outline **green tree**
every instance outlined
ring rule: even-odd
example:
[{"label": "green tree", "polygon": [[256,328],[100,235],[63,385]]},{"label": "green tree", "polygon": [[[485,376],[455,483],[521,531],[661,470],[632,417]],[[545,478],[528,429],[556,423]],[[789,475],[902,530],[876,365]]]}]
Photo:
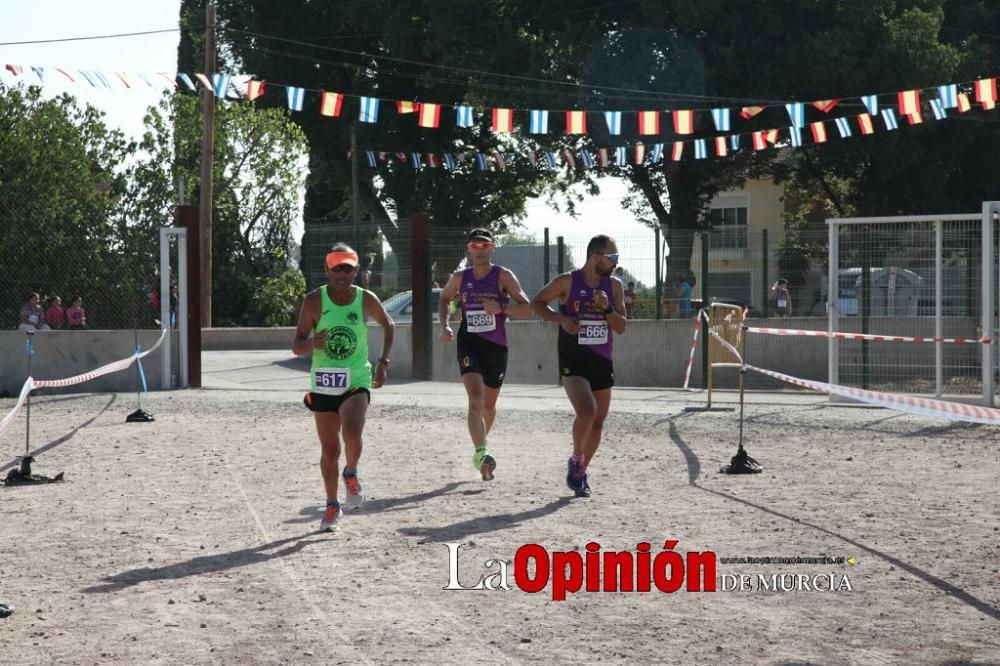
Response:
[{"label": "green tree", "polygon": [[[532,17],[542,12],[564,23],[564,8],[548,2],[543,9],[526,2],[455,3],[432,0],[404,3],[382,0],[364,3],[311,3],[292,7],[276,0],[248,3],[225,0],[218,3],[219,40],[228,65],[261,79],[304,86],[313,91],[325,90],[361,94],[376,93],[384,99],[466,102],[481,107],[522,104],[533,96],[515,81],[476,72],[491,71],[514,75],[548,68],[535,62],[556,46],[541,40],[532,28]],[[400,273],[408,279],[410,256],[408,218],[412,213],[427,213],[436,228],[486,226],[500,230],[522,218],[524,200],[538,193],[551,175],[522,156],[509,160],[502,171],[475,172],[473,154],[517,153],[514,143],[490,131],[487,117],[470,129],[456,128],[451,108],[444,111],[439,130],[418,129],[414,115],[401,116],[383,102],[378,124],[356,123],[357,99],[347,98],[341,119],[324,118],[315,112],[319,95],[311,91],[306,102],[311,109],[293,116],[309,140],[309,170],[305,202],[306,235],[303,241],[303,264],[307,267],[320,262],[328,239],[317,232],[324,225],[335,224],[341,239],[351,240],[351,170],[348,158],[350,128],[354,125],[360,148],[385,152],[389,157],[377,172],[361,167],[361,217],[374,221],[400,261]],[[455,172],[429,167],[415,172],[406,162],[410,152],[467,155]],[[179,68],[184,71],[201,70],[201,39],[192,27],[179,48]],[[204,0],[184,0],[181,11],[185,26],[202,25]],[[276,86],[258,104],[284,106],[283,88]],[[467,71],[457,72],[421,63],[460,62]],[[377,233],[366,233],[363,251],[376,251]],[[434,256],[436,263],[447,263],[447,257]],[[406,60],[381,62],[379,56]]]},{"label": "green tree", "polygon": [[[293,244],[292,225],[300,209],[305,142],[301,132],[280,109],[256,110],[246,102],[221,102],[217,107],[214,161],[213,246],[213,325],[252,325],[288,319],[277,315],[268,300],[253,297],[262,288],[286,294],[294,305],[301,296],[294,289],[296,281],[284,275],[293,268],[290,258]],[[175,183],[184,182],[188,200],[197,200],[201,143],[201,100],[196,96],[170,93],[146,115],[147,128],[139,147],[145,154],[130,171],[134,208],[129,214],[139,221],[151,239],[157,227],[171,222]]]},{"label": "green tree", "polygon": [[5,270],[0,271],[0,303],[7,325],[17,326],[17,312],[30,291],[62,296],[65,306],[76,294],[83,297],[90,325],[105,328],[131,326],[139,306],[142,269],[146,260],[132,245],[132,236],[118,211],[128,187],[120,166],[131,148],[121,133],[105,126],[102,113],[91,107],[80,108],[70,96],[43,100],[39,89],[0,86],[0,216],[3,232],[0,236],[0,255]]}]

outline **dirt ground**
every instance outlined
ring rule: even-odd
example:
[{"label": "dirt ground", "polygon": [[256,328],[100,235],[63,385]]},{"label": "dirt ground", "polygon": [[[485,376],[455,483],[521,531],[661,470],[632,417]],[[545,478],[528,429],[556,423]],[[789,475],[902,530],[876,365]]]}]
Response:
[{"label": "dirt ground", "polygon": [[[1000,664],[1000,433],[996,427],[945,423],[876,409],[830,406],[824,397],[791,393],[750,394],[746,410],[746,447],[766,468],[759,476],[725,476],[718,471],[737,448],[736,412],[686,413],[684,407],[704,403],[701,393],[646,389],[616,390],[602,448],[590,471],[594,497],[574,500],[564,484],[572,415],[560,388],[505,386],[490,446],[499,463],[495,482],[483,483],[472,465],[460,384],[395,383],[373,394],[360,473],[368,485],[367,507],[346,515],[337,534],[317,533],[323,498],[313,421],[299,401],[307,380],[301,364],[279,353],[206,356],[205,389],[154,393],[143,400],[155,423],[127,425],[123,418],[137,406],[135,394],[38,397],[32,401],[31,439],[37,473],[66,472],[66,483],[0,489],[0,601],[17,607],[0,625],[0,664],[240,664],[613,662],[622,663]],[[850,591],[583,592],[555,602],[550,591],[448,591],[448,543],[462,544],[459,568],[466,587],[497,568],[486,560],[513,560],[519,546],[536,542],[551,552],[581,550],[592,540],[608,550],[630,550],[648,540],[657,554],[667,538],[679,541],[675,550],[716,552],[719,574],[833,574],[850,578]],[[722,557],[856,557],[856,564],[730,564]],[[24,450],[24,413],[0,443],[0,477]]]}]

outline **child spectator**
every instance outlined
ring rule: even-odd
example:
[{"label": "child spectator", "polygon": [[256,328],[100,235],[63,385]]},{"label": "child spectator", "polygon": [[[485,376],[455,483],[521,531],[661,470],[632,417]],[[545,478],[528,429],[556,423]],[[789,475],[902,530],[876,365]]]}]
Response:
[{"label": "child spectator", "polygon": [[65,326],[65,315],[61,303],[61,298],[58,296],[52,296],[46,300],[45,319],[46,324],[53,330],[62,330]]},{"label": "child spectator", "polygon": [[28,299],[20,311],[19,324],[19,330],[27,332],[34,332],[44,325],[44,313],[39,303],[40,298],[38,292],[31,292]]},{"label": "child spectator", "polygon": [[784,317],[790,316],[791,312],[791,302],[788,287],[788,281],[784,278],[779,278],[770,290],[774,293],[775,311],[778,317]]},{"label": "child spectator", "polygon": [[84,308],[82,306],[82,296],[77,296],[73,298],[70,308],[66,308],[65,315],[66,322],[69,329],[82,329],[86,328],[86,316]]}]

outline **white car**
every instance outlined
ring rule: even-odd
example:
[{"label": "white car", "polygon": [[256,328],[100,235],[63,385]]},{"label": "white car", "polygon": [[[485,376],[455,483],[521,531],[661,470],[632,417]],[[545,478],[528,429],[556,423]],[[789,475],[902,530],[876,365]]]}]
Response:
[{"label": "white car", "polygon": [[[413,315],[413,294],[410,290],[395,294],[382,303],[391,318],[397,323],[412,323]],[[438,323],[438,307],[441,291],[440,287],[432,290],[431,301],[432,323]]]}]

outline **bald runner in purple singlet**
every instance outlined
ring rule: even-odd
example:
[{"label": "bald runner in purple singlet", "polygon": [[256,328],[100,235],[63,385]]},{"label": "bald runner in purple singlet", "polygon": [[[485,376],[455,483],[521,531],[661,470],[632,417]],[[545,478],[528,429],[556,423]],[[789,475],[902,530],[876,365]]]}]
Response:
[{"label": "bald runner in purple singlet", "polygon": [[[623,284],[613,275],[619,256],[615,240],[605,235],[598,235],[591,239],[587,248],[587,261],[581,269],[557,276],[536,295],[532,302],[533,311],[543,319],[559,324],[558,343],[559,366],[563,385],[576,414],[573,426],[573,453],[568,461],[567,486],[579,497],[590,497],[591,491],[587,470],[600,444],[604,422],[609,410],[614,377],[613,362],[613,334],[624,334],[627,325]],[[548,303],[558,298],[559,312],[554,311]]]}]

